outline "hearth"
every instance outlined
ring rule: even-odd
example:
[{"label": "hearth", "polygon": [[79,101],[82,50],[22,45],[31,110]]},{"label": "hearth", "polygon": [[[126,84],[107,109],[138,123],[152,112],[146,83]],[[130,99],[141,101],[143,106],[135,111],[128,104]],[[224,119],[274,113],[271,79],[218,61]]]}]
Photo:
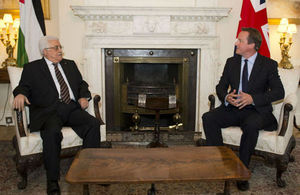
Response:
[{"label": "hearth", "polygon": [[[197,49],[105,49],[105,85],[106,95],[105,99],[106,103],[106,128],[111,131],[128,130],[154,130],[154,118],[155,112],[138,106],[138,102],[141,101],[141,97],[146,98],[167,98],[174,103],[174,98],[178,105],[173,108],[162,110],[160,122],[161,129],[169,130],[175,126],[174,117],[180,115],[182,124],[179,129],[185,131],[195,131],[196,97],[196,83],[197,61]],[[138,114],[138,121],[132,120]],[[138,128],[134,128],[137,124]]]}]

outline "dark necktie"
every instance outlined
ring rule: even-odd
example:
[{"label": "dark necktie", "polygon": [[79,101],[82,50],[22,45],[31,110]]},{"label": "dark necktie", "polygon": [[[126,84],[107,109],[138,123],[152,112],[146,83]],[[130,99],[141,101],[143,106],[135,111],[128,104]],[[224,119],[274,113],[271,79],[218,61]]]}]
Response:
[{"label": "dark necktie", "polygon": [[60,93],[62,101],[68,104],[71,102],[70,96],[69,93],[68,87],[59,69],[58,70],[58,65],[57,63],[53,63],[55,69],[55,73],[57,78],[60,85]]},{"label": "dark necktie", "polygon": [[248,60],[246,59],[244,61],[245,63],[244,64],[242,76],[242,91],[244,92],[248,92],[248,62],[247,64]]}]

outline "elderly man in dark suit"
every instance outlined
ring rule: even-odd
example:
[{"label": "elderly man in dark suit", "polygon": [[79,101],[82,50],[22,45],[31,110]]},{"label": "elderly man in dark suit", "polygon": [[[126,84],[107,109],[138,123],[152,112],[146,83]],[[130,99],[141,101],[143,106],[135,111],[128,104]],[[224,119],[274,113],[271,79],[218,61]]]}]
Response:
[{"label": "elderly man in dark suit", "polygon": [[[258,30],[253,28],[243,28],[239,34],[235,44],[236,46],[236,56],[227,59],[222,76],[216,88],[218,98],[222,101],[222,105],[215,109],[206,113],[202,116],[204,132],[205,132],[207,145],[216,146],[224,145],[221,132],[221,128],[225,128],[231,126],[240,126],[243,132],[240,142],[239,157],[244,164],[248,167],[250,162],[250,158],[256,146],[259,133],[259,130],[263,129],[272,131],[277,129],[277,122],[272,112],[272,102],[284,98],[284,89],[278,74],[277,62],[261,55],[257,52],[261,44],[262,39]],[[248,181],[237,181],[237,187],[242,191],[249,189],[249,185]]]},{"label": "elderly man in dark suit", "polygon": [[24,67],[19,85],[13,91],[14,97],[14,109],[23,110],[25,102],[29,105],[30,113],[30,127],[31,131],[39,131],[43,142],[43,154],[45,167],[47,175],[47,194],[60,194],[60,189],[58,183],[59,177],[59,167],[62,136],[61,130],[63,126],[70,126],[83,140],[83,148],[96,148],[100,146],[100,124],[99,120],[84,111],[88,106],[88,101],[92,98],[88,89],[88,85],[83,79],[74,61],[63,59],[62,47],[57,37],[45,36],[40,39],[39,45],[43,58],[24,65]]}]

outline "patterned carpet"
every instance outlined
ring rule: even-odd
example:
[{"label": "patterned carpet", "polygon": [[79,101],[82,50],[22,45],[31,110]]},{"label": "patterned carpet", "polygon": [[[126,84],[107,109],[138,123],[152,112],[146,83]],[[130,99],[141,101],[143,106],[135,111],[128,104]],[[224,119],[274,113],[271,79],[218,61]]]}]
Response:
[{"label": "patterned carpet", "polygon": [[[245,192],[238,191],[234,182],[230,182],[231,190],[231,194],[282,194],[300,194],[300,138],[297,138],[297,145],[293,152],[295,156],[295,162],[289,164],[288,170],[284,173],[283,177],[288,184],[286,188],[278,188],[275,182],[275,178],[276,172],[274,168],[267,167],[261,159],[256,157],[251,161],[250,168],[252,172],[252,176],[250,181],[250,190]],[[17,190],[17,184],[18,178],[13,159],[14,151],[11,142],[5,141],[0,141],[0,194],[26,194],[30,195],[35,194],[39,195],[46,194],[46,181],[44,168],[42,166],[31,172],[28,177],[28,187],[24,190]],[[223,190],[223,182],[199,182],[195,183],[188,183],[156,184],[157,192],[158,195],[187,195],[212,194],[221,193]],[[124,185],[114,184],[107,187],[96,185],[90,185],[90,194],[113,195],[146,195],[147,191],[150,187],[150,184],[132,184]],[[61,178],[60,183],[62,194],[82,194],[82,185],[73,185],[66,183],[64,177],[73,159],[65,159],[61,161]]]}]

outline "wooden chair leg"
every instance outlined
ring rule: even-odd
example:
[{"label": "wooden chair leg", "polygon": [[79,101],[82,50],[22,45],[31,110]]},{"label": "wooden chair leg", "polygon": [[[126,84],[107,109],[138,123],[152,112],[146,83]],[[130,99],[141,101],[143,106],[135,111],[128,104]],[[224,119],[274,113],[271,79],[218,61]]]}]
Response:
[{"label": "wooden chair leg", "polygon": [[276,179],[277,186],[283,188],[286,186],[286,182],[281,178],[282,174],[284,171],[279,168],[277,168]]},{"label": "wooden chair leg", "polygon": [[295,160],[295,159],[294,155],[291,154],[296,145],[296,142],[294,137],[292,137],[291,147],[289,153],[289,162],[294,162]]},{"label": "wooden chair leg", "polygon": [[18,189],[25,189],[27,186],[27,164],[26,160],[24,160],[20,155],[17,140],[16,136],[14,136],[12,140],[12,143],[14,148],[16,152],[16,153],[13,158],[16,164],[16,168],[17,172],[20,176],[21,177],[21,181],[19,181],[17,185]]},{"label": "wooden chair leg", "polygon": [[287,169],[289,161],[289,158],[291,150],[287,150],[287,152],[283,155],[282,156],[277,158],[276,161],[276,166],[277,170],[276,175],[276,180],[277,186],[282,188],[286,186],[286,183],[281,177],[284,171],[285,172]]},{"label": "wooden chair leg", "polygon": [[286,153],[282,156],[277,159],[276,162],[277,171],[276,174],[276,182],[278,187],[285,187],[286,185],[286,183],[281,177],[284,171],[285,172],[287,170],[288,164],[292,159],[291,151],[295,148],[295,140],[293,136],[291,139],[290,146],[286,149]]},{"label": "wooden chair leg", "polygon": [[26,166],[27,165],[20,163],[18,161],[16,166],[18,174],[21,176],[21,181],[19,181],[17,187],[18,185],[18,189],[25,189],[27,186],[27,170]]},{"label": "wooden chair leg", "polygon": [[295,159],[294,155],[291,155],[290,153],[289,158],[289,162],[294,162],[295,160]]}]

